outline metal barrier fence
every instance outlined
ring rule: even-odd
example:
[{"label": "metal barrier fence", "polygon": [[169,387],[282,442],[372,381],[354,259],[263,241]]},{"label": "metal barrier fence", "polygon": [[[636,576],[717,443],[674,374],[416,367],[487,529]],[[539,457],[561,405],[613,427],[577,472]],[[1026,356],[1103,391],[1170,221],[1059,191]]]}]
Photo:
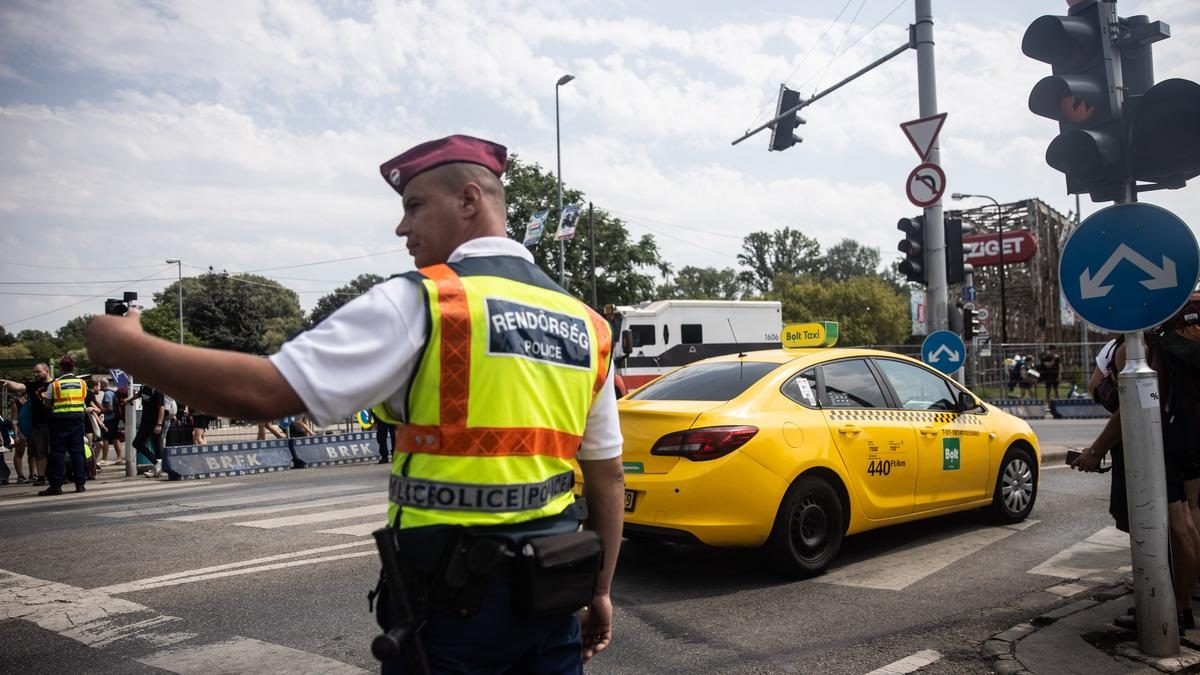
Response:
[{"label": "metal barrier fence", "polygon": [[[967,363],[964,372],[964,383],[977,394],[986,399],[1034,398],[1044,400],[1052,398],[1090,398],[1086,390],[1086,383],[1094,368],[1094,360],[1105,341],[1090,342],[1024,343],[992,344],[988,350],[980,350],[968,345]],[[1045,358],[1051,351],[1051,346],[1055,347],[1059,361],[1056,393],[1052,386],[1048,396],[1047,385],[1053,372],[1045,367]],[[912,345],[870,345],[871,348],[889,351],[920,359],[920,344]],[[1029,371],[1029,365],[1037,374],[1036,380]],[[1016,368],[1019,359],[1024,367]],[[1021,385],[1022,380],[1028,383],[1025,387]]]}]

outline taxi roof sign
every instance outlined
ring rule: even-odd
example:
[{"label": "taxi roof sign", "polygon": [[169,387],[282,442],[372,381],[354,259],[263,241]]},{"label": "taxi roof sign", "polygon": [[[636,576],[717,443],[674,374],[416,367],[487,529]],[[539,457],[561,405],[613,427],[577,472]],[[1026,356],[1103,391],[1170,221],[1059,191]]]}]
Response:
[{"label": "taxi roof sign", "polygon": [[800,324],[790,324],[783,327],[781,335],[781,340],[783,347],[791,349],[800,348],[810,348],[833,347],[837,342],[839,335],[838,323],[831,321],[824,321]]}]

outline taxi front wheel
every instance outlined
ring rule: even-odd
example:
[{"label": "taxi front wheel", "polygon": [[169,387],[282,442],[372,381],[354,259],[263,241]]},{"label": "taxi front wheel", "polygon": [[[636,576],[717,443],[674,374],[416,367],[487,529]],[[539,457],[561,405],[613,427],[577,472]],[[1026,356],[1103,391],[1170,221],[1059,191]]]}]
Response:
[{"label": "taxi front wheel", "polygon": [[790,488],[783,499],[767,545],[767,552],[773,566],[783,573],[794,576],[807,577],[821,574],[838,553],[844,534],[844,516],[842,504],[834,487],[826,479],[816,476],[801,476]]},{"label": "taxi front wheel", "polygon": [[1008,450],[1001,464],[994,489],[993,500],[990,511],[994,519],[1003,523],[1016,523],[1024,520],[1032,509],[1036,499],[1037,475],[1036,463],[1031,452],[1025,448],[1015,445]]}]

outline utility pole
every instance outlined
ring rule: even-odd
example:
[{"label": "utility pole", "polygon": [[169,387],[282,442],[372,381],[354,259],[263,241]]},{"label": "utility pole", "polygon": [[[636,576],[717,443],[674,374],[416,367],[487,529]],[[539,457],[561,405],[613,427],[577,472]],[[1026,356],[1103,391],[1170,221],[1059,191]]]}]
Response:
[{"label": "utility pole", "polygon": [[[1081,378],[1083,382],[1087,382],[1092,370],[1092,362],[1088,345],[1088,329],[1086,320],[1076,312],[1076,317],[1078,321],[1080,329],[1080,358]],[[1075,196],[1075,227],[1078,228],[1081,220],[1081,211],[1080,196],[1077,192]],[[1060,277],[1059,281],[1060,287],[1063,281]],[[1060,301],[1062,297],[1060,293]]]},{"label": "utility pole", "polygon": [[592,299],[592,307],[598,311],[599,307],[597,299],[596,272],[596,257],[595,248],[596,234],[593,217],[593,205],[589,200],[588,209],[588,223],[590,250],[590,268]]},{"label": "utility pole", "polygon": [[[925,223],[925,261],[928,284],[926,290],[927,325],[929,332],[948,329],[948,292],[943,209],[940,197],[937,203],[924,209]],[[919,111],[922,118],[938,114],[931,0],[915,0],[915,22],[914,26],[918,68]],[[940,166],[940,147],[935,139],[929,154],[927,162]]]},{"label": "utility pole", "polygon": [[183,300],[182,272],[181,259],[169,259],[165,261],[169,264],[176,264],[178,273],[178,312],[179,334],[179,342],[182,346],[184,342]]}]

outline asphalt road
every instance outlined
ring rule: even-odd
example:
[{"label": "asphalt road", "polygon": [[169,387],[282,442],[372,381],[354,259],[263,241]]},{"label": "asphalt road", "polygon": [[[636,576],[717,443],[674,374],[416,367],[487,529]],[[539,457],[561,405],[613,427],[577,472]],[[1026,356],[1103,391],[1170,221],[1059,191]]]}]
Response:
[{"label": "asphalt road", "polygon": [[[378,570],[368,531],[382,522],[387,467],[371,464],[182,483],[143,480],[102,482],[82,495],[32,499],[24,488],[0,488],[0,646],[5,670],[27,673],[96,672],[355,672],[376,670],[368,644],[377,631],[364,600]],[[1119,539],[1108,539],[1107,477],[1085,476],[1047,462],[1032,518],[1017,527],[998,527],[978,513],[966,513],[849,537],[828,575],[798,582],[770,574],[758,552],[626,542],[615,587],[616,633],[613,647],[590,663],[588,672],[866,673],[919,653],[933,660],[921,673],[987,673],[978,648],[987,637],[1071,599],[1063,584],[1081,576],[1113,574],[1130,560]],[[1103,422],[1043,421],[1036,425],[1044,444],[1085,446]]]}]

